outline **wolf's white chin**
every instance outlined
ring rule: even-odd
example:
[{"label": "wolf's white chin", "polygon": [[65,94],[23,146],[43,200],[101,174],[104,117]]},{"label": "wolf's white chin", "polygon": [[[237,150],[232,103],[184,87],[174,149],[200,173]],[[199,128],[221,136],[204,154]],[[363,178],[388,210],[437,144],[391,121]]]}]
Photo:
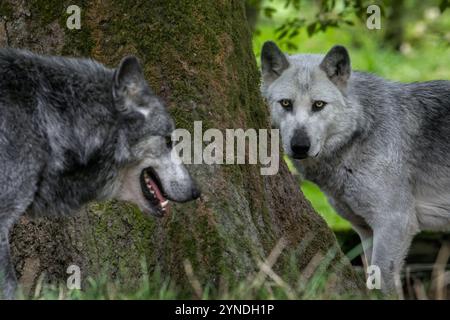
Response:
[{"label": "wolf's white chin", "polygon": [[322,147],[319,143],[315,145],[317,146],[316,147],[309,150],[308,155],[309,157],[314,159],[319,157],[322,152]]}]

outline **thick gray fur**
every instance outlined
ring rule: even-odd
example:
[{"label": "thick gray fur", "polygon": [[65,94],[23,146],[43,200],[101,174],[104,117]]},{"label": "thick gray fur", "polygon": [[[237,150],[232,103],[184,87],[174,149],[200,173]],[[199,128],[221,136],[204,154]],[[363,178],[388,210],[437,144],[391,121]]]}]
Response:
[{"label": "thick gray fur", "polygon": [[[267,42],[262,49],[263,80],[262,91],[270,106],[273,125],[280,128],[284,150],[289,156],[303,159],[294,160],[302,169],[306,178],[318,184],[327,195],[339,214],[348,219],[361,238],[368,265],[377,265],[381,270],[383,291],[392,292],[399,284],[399,275],[413,236],[421,230],[434,230],[449,229],[450,223],[450,81],[432,81],[420,83],[401,83],[389,81],[368,73],[351,71],[349,54],[343,46],[335,46],[326,56],[303,54],[290,56],[283,54],[273,42]],[[293,141],[310,141],[308,154],[298,156],[293,151]],[[292,110],[284,109],[279,102],[283,99],[294,101]],[[323,101],[327,103],[321,110],[312,110],[313,101]],[[271,67],[271,61],[277,61],[274,71]],[[280,65],[285,67],[280,71]]]},{"label": "thick gray fur", "polygon": [[132,56],[124,58],[117,69],[110,69],[92,60],[44,56],[35,55],[27,51],[10,49],[0,49],[0,278],[0,293],[5,298],[13,298],[16,286],[16,279],[9,253],[8,234],[13,224],[26,212],[34,216],[51,215],[56,216],[74,213],[90,201],[110,199],[114,198],[136,203],[145,214],[157,213],[156,208],[144,198],[139,179],[143,168],[152,167],[159,177],[167,198],[179,202],[191,200],[199,195],[194,182],[181,162],[174,160],[167,141],[174,129],[174,124],[162,102],[152,92],[145,81],[139,62]]}]

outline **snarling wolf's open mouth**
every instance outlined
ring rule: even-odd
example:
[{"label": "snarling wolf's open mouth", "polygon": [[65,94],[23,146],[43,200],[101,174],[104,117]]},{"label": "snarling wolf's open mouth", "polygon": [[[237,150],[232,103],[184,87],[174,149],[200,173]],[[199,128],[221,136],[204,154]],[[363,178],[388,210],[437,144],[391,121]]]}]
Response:
[{"label": "snarling wolf's open mouth", "polygon": [[169,208],[169,201],[162,187],[161,181],[153,168],[149,167],[141,171],[140,181],[142,190],[144,197],[148,200],[150,204],[155,210],[154,214],[160,217],[164,216],[164,214],[168,212]]}]

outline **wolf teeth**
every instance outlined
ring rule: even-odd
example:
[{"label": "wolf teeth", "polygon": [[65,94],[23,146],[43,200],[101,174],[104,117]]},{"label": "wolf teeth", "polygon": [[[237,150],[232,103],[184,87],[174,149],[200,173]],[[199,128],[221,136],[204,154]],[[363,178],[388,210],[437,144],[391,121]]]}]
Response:
[{"label": "wolf teeth", "polygon": [[169,202],[167,199],[166,201],[162,202],[161,205],[164,209],[165,208]]}]

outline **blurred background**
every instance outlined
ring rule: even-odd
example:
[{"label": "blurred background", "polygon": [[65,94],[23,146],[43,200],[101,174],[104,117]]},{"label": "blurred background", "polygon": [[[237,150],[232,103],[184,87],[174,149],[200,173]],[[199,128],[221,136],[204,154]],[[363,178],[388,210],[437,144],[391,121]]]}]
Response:
[{"label": "blurred background", "polygon": [[[300,53],[325,53],[335,44],[345,45],[349,50],[351,56],[353,69],[374,73],[391,80],[406,82],[422,81],[439,79],[450,80],[450,9],[448,0],[389,0],[385,1],[339,0],[247,0],[247,15],[253,34],[253,46],[258,62],[262,45],[266,40],[273,40],[286,52],[291,54]],[[318,187],[312,183],[298,179],[302,190],[317,212],[321,214],[335,233],[343,250],[356,266],[361,265],[359,238],[351,229],[349,223],[338,216]],[[437,259],[444,259],[447,269],[450,236],[446,232],[438,233],[424,232],[417,236],[407,260],[407,271],[418,279],[429,278]],[[371,25],[379,17],[379,28],[369,29],[367,24]],[[370,5],[376,5],[376,9],[368,10]]]}]

